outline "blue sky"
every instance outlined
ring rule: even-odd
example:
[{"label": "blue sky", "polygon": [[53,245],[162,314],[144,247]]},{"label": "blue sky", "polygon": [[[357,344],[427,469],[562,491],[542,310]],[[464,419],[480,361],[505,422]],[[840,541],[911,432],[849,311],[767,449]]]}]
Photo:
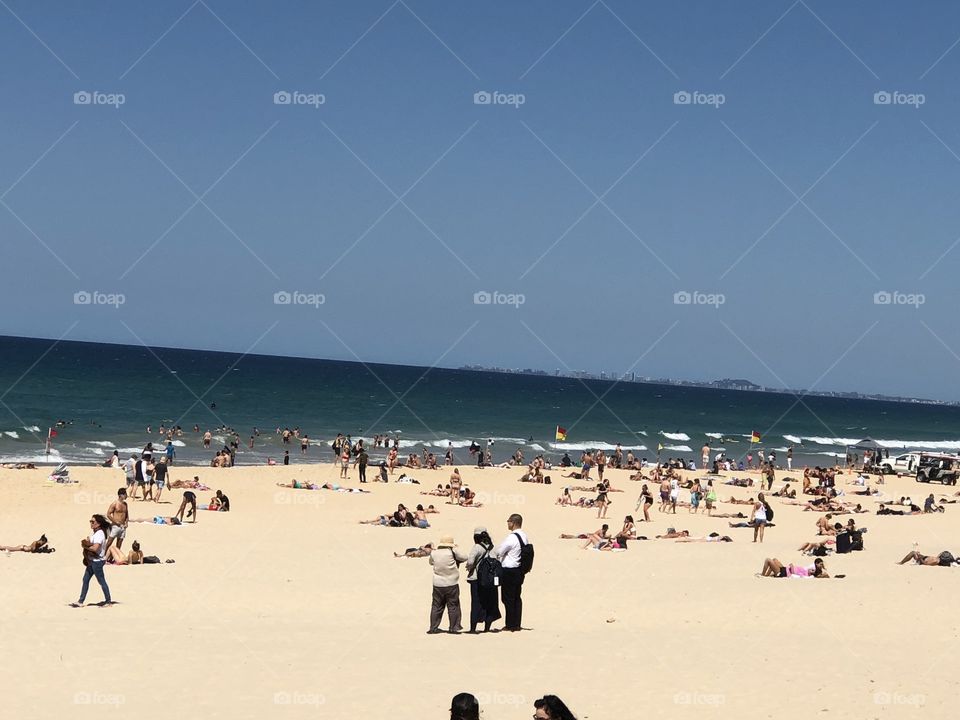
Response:
[{"label": "blue sky", "polygon": [[[952,280],[960,263],[959,125],[960,7],[950,3],[831,2],[423,2],[42,2],[6,0],[0,10],[0,84],[0,234],[5,265],[3,334],[443,366],[466,364],[623,371],[695,379],[745,377],[766,385],[960,398],[948,380],[960,367]],[[508,302],[514,304],[475,304],[475,293],[487,291]],[[497,93],[498,102],[475,104],[477,92]],[[290,304],[276,304],[274,293],[296,291]],[[291,93],[291,104],[274,103],[277,92]]]}]

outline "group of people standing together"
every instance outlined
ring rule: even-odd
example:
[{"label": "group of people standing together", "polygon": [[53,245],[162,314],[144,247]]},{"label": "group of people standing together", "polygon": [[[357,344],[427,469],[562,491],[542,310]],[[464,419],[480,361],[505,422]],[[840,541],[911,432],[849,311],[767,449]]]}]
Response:
[{"label": "group of people standing together", "polygon": [[[459,577],[459,566],[464,563],[471,595],[470,618],[470,633],[475,634],[481,624],[484,632],[489,632],[493,623],[505,615],[504,631],[520,631],[522,619],[522,588],[525,576],[531,570],[533,562],[533,546],[522,527],[524,518],[518,514],[511,514],[507,520],[508,536],[496,547],[485,527],[476,527],[473,534],[474,545],[467,555],[456,546],[451,536],[444,536],[428,557],[433,570],[433,587],[429,634],[442,633],[439,627],[445,609],[448,615],[450,633],[456,634],[462,632]],[[503,615],[499,607],[501,599],[504,607]]]}]

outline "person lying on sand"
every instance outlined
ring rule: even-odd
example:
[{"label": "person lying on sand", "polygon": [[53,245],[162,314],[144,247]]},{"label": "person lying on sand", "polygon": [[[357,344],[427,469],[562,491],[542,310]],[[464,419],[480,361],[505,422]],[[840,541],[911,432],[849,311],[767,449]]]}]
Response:
[{"label": "person lying on sand", "polygon": [[836,544],[832,538],[817,542],[809,542],[802,544],[798,550],[806,554],[819,554],[831,549],[826,546]]},{"label": "person lying on sand", "polygon": [[739,519],[745,519],[749,516],[741,512],[731,513],[714,514],[710,517],[717,518],[726,519],[730,518]]},{"label": "person lying on sand", "polygon": [[0,467],[7,469],[36,469],[35,463],[3,463]]},{"label": "person lying on sand", "polygon": [[876,514],[879,515],[917,515],[921,514],[920,509],[908,511],[900,510],[894,510],[882,503],[881,503],[879,509]]},{"label": "person lying on sand", "polygon": [[0,546],[0,551],[13,552],[41,553],[50,553],[55,552],[55,548],[48,547],[48,540],[45,534],[42,534],[40,538],[27,545],[9,546]]},{"label": "person lying on sand", "polygon": [[431,542],[416,548],[407,548],[402,554],[394,553],[395,558],[405,557],[408,558],[416,558],[427,557],[435,549],[433,543]]},{"label": "person lying on sand", "polygon": [[752,487],[754,483],[753,478],[743,478],[745,479],[732,478],[732,479],[724,481],[723,485],[731,485],[741,487]]},{"label": "person lying on sand", "polygon": [[677,538],[676,542],[680,543],[691,542],[734,542],[730,536],[722,536],[714,532],[705,537],[689,537]]},{"label": "person lying on sand", "polygon": [[445,488],[442,484],[438,484],[436,489],[429,491],[421,491],[420,494],[425,495],[441,496],[445,497],[449,497],[450,493],[449,484]]},{"label": "person lying on sand", "polygon": [[132,518],[127,521],[130,523],[144,523],[160,525],[181,525],[182,523],[180,519],[175,516],[170,517],[156,516],[152,518],[138,519]]},{"label": "person lying on sand", "polygon": [[750,498],[746,500],[738,499],[732,496],[726,502],[730,504],[750,505],[752,506],[755,502],[754,498]]},{"label": "person lying on sand", "polygon": [[656,536],[657,539],[669,539],[686,538],[690,535],[688,530],[684,530],[677,532],[673,528],[669,528],[666,534]]},{"label": "person lying on sand", "polygon": [[587,532],[578,534],[570,534],[562,533],[559,537],[562,539],[586,539],[594,537],[605,538],[609,538],[609,528],[608,524],[603,524],[600,529],[591,533]]},{"label": "person lying on sand", "polygon": [[[826,570],[823,559],[818,557],[812,566],[800,566],[791,564],[787,565],[775,558],[769,558],[765,559],[762,571],[759,576],[776,578],[791,577],[825,579],[830,577]],[[838,579],[844,577],[843,575],[837,575]]]},{"label": "person lying on sand", "polygon": [[209,491],[211,488],[200,482],[198,476],[194,476],[193,480],[186,481],[182,480],[177,480],[168,484],[168,487],[174,489],[194,489],[198,490]]},{"label": "person lying on sand", "polygon": [[957,562],[953,554],[948,551],[943,551],[937,555],[922,555],[916,550],[909,553],[900,561],[896,564],[902,565],[912,560],[918,565],[948,567]]},{"label": "person lying on sand", "polygon": [[796,499],[796,489],[791,488],[786,483],[783,488],[777,492],[772,493],[772,496],[776,497],[780,497],[792,499]]}]

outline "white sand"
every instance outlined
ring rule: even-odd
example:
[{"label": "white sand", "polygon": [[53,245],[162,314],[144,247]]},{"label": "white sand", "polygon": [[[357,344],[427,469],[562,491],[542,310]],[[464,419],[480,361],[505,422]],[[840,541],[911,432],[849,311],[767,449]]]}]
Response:
[{"label": "white sand", "polygon": [[[555,507],[562,485],[536,486],[514,482],[520,471],[464,468],[466,484],[490,497],[480,510],[441,505],[442,499],[418,495],[446,478],[446,472],[414,471],[422,486],[369,484],[370,496],[279,489],[275,481],[336,479],[333,466],[215,469],[174,467],[173,479],[193,476],[230,495],[232,513],[201,512],[198,524],[183,527],[131,526],[126,545],[139,538],[146,553],[177,560],[173,565],[106,568],[116,607],[72,609],[83,573],[79,546],[92,512],[103,512],[123,482],[122,471],[94,468],[71,469],[82,485],[49,487],[43,471],[0,471],[0,545],[28,543],[45,531],[57,551],[54,555],[1,554],[5,716],[29,718],[114,717],[116,704],[128,718],[217,717],[447,718],[450,696],[464,690],[480,696],[486,720],[531,717],[533,699],[551,691],[564,698],[579,718],[882,718],[951,716],[959,686],[953,666],[960,570],[894,565],[918,541],[922,552],[960,551],[960,504],[934,516],[876,517],[876,501],[861,498],[872,513],[856,517],[867,528],[866,551],[825,559],[830,573],[847,573],[846,580],[772,580],[753,577],[769,555],[787,562],[813,562],[795,551],[801,542],[814,539],[817,514],[773,502],[777,523],[761,546],[751,543],[751,530],[728,530],[725,520],[655,513],[638,531],[652,537],[672,525],[701,536],[713,530],[733,535],[734,544],[636,542],[623,554],[579,550],[579,541],[557,539],[561,532],[591,531],[600,526],[594,510]],[[393,553],[451,533],[466,552],[474,525],[486,525],[497,542],[506,534],[505,518],[520,511],[537,553],[536,566],[524,585],[524,632],[471,636],[427,636],[432,573],[425,559],[393,559]],[[434,502],[442,510],[428,530],[357,525],[395,506]],[[610,471],[615,488],[608,519],[614,530],[634,507],[640,484],[626,481],[626,472]],[[915,502],[943,488],[894,478],[884,487],[893,495],[910,494]],[[153,516],[157,505],[131,502],[132,517]],[[163,514],[175,512],[183,491],[171,492]],[[461,579],[463,613],[469,612],[469,590]],[[100,588],[93,582],[87,602],[100,601]],[[735,497],[753,495],[751,490],[732,488]],[[724,503],[719,511],[749,510]]]}]

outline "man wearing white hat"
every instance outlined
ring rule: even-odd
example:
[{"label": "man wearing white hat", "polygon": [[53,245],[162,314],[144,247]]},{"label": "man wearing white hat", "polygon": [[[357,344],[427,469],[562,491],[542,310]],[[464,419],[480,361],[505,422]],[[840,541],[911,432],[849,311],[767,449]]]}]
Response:
[{"label": "man wearing white hat", "polygon": [[457,549],[451,536],[444,536],[429,556],[429,561],[433,569],[433,582],[432,603],[429,634],[436,634],[442,632],[439,627],[445,607],[449,616],[450,628],[449,632],[455,634],[461,632],[461,611],[459,595],[459,565],[467,561],[467,556]]}]

